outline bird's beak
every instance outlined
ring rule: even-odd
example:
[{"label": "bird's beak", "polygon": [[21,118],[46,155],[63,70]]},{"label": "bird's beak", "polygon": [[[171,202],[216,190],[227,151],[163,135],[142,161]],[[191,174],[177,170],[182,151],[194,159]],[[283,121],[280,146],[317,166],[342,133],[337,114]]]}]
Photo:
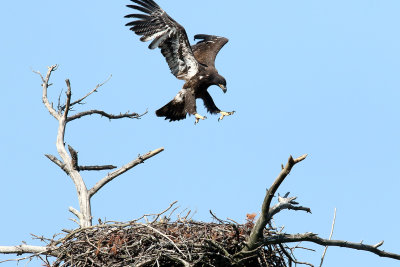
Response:
[{"label": "bird's beak", "polygon": [[220,84],[217,85],[222,89],[225,94],[227,90],[227,89],[224,85]]}]

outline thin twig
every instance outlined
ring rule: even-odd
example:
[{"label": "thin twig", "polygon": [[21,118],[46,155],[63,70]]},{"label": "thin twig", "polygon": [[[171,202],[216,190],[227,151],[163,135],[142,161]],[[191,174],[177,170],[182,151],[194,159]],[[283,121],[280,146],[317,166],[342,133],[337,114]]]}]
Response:
[{"label": "thin twig", "polygon": [[227,222],[219,218],[210,210],[209,211],[213,218],[217,220],[219,223],[224,224]]},{"label": "thin twig", "polygon": [[163,211],[157,214],[153,214],[147,215],[150,216],[150,215],[157,216],[153,219],[152,223],[156,222],[161,215],[165,213],[173,207],[171,206],[173,206],[179,201],[174,201],[174,202],[170,204],[170,206]]},{"label": "thin twig", "polygon": [[110,173],[95,184],[88,192],[90,197],[94,195],[96,193],[105,185],[111,181],[115,178],[136,166],[142,163],[146,160],[158,154],[164,150],[164,148],[160,148],[153,151],[151,151],[142,156],[140,156],[136,159],[125,165],[119,169],[114,171]]},{"label": "thin twig", "polygon": [[144,224],[142,223],[140,224],[148,228],[153,230],[155,232],[167,239],[177,250],[180,254],[186,258],[186,256],[177,246],[169,237],[158,230],[152,227],[148,224]]},{"label": "thin twig", "polygon": [[[331,230],[329,238],[329,240],[331,240],[333,233],[335,224],[336,216],[336,207],[334,210],[334,214]],[[322,266],[324,259],[328,246],[325,246],[325,248],[323,254],[321,258],[320,267]]]},{"label": "thin twig", "polygon": [[[109,81],[112,77],[112,75],[110,75],[103,83],[97,84],[95,88],[91,91],[88,93],[83,97],[75,101],[70,104],[71,107],[75,105],[76,104],[81,104],[82,101],[92,94],[92,93],[97,92],[97,89],[102,86]],[[66,107],[64,106],[62,106],[61,109],[62,110]]]}]

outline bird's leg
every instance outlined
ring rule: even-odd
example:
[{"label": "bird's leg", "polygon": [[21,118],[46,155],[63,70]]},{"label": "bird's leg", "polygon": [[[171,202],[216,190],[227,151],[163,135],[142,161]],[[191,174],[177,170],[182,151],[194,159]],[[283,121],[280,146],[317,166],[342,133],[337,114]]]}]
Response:
[{"label": "bird's leg", "polygon": [[206,116],[201,116],[200,114],[196,113],[195,114],[195,124],[197,124],[201,118],[201,120],[203,120],[207,118]]},{"label": "bird's leg", "polygon": [[229,116],[234,114],[236,112],[234,111],[229,112],[221,111],[219,112],[221,115],[218,120],[218,121],[222,120],[225,116]]}]

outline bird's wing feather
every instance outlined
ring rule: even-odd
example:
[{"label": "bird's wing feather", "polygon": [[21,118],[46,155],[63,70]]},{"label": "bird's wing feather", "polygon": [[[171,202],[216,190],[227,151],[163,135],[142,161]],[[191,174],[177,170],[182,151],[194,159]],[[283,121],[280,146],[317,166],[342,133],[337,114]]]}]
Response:
[{"label": "bird's wing feather", "polygon": [[194,35],[194,39],[202,39],[198,43],[192,46],[192,50],[196,59],[201,63],[210,66],[215,67],[215,60],[218,53],[224,45],[228,42],[228,38],[211,35],[201,34]]},{"label": "bird's wing feather", "polygon": [[130,30],[134,31],[138,35],[143,36],[139,39],[142,41],[152,41],[149,46],[150,49],[160,48],[163,55],[165,57],[171,71],[178,79],[188,80],[198,72],[199,65],[192,51],[185,29],[178,23],[174,20],[152,0],[130,0],[138,5],[126,5],[129,7],[140,11],[146,14],[131,14],[124,17],[129,18],[135,18],[135,20],[126,24],[126,26],[130,26]]}]

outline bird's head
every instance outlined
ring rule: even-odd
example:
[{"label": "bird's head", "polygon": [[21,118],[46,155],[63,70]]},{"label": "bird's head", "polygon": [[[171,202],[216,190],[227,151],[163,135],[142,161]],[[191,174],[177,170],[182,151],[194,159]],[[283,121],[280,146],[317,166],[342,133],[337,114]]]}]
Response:
[{"label": "bird's head", "polygon": [[221,88],[224,93],[226,93],[227,89],[226,85],[226,81],[225,78],[220,75],[218,75],[217,77],[216,75],[215,81],[214,81],[216,85],[217,85]]}]

